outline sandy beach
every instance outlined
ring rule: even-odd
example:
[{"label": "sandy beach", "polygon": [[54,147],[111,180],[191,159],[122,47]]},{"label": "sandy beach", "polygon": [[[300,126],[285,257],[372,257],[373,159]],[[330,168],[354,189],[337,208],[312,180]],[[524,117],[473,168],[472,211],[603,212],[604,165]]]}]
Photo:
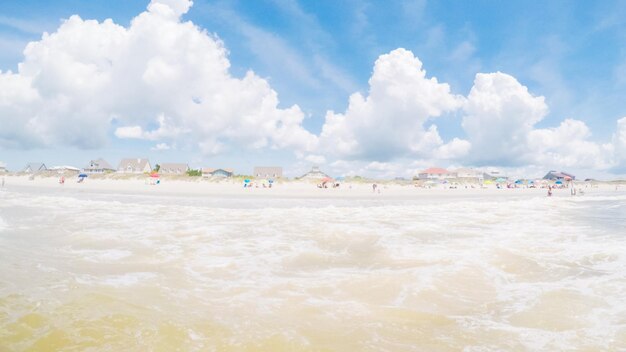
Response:
[{"label": "sandy beach", "polygon": [[[12,176],[5,176],[6,187],[12,186],[38,188],[57,191],[97,193],[108,192],[118,192],[123,194],[164,195],[196,197],[210,196],[217,197],[313,198],[331,198],[348,199],[353,198],[370,199],[406,199],[430,197],[441,198],[509,197],[513,196],[532,197],[547,195],[547,189],[522,186],[510,189],[497,189],[496,184],[482,185],[476,183],[458,184],[450,188],[450,185],[437,185],[419,188],[409,181],[402,182],[382,181],[342,182],[338,188],[317,188],[317,181],[297,181],[289,180],[275,182],[271,188],[263,187],[263,180],[252,180],[253,187],[244,188],[243,180],[236,179],[212,180],[196,177],[174,176],[162,176],[158,185],[151,184],[151,179],[144,175],[130,176],[119,178],[103,175],[92,176],[79,184],[77,177],[67,176],[65,184],[59,185],[59,176],[37,176],[32,179],[28,175]],[[580,182],[574,187],[585,194],[593,194],[617,192],[626,192],[626,183]],[[571,196],[570,188],[554,188],[553,197]],[[372,187],[373,182],[377,184],[376,192]]]}]

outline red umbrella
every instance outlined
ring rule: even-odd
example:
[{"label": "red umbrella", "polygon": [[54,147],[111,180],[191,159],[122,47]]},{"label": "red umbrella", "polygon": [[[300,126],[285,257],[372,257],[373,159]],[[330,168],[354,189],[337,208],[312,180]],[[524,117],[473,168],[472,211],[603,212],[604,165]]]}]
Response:
[{"label": "red umbrella", "polygon": [[159,176],[159,174],[157,173],[153,173],[149,176],[153,178],[158,178]]},{"label": "red umbrella", "polygon": [[324,177],[326,178],[322,179],[322,183],[325,183],[333,181],[333,179],[329,177]]}]

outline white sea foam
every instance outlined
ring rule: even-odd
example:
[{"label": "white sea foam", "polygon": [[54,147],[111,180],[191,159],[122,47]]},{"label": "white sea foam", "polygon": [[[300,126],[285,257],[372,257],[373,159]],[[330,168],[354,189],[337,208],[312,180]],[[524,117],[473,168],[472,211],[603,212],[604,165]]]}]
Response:
[{"label": "white sea foam", "polygon": [[[150,312],[164,314],[181,332],[183,346],[193,350],[231,346],[234,351],[251,342],[294,350],[300,347],[364,350],[567,350],[582,347],[600,350],[626,349],[624,298],[626,294],[626,239],[623,230],[626,219],[623,196],[557,198],[527,197],[463,199],[359,200],[352,205],[331,199],[302,204],[303,200],[269,200],[266,208],[258,208],[258,200],[243,199],[229,203],[229,208],[216,207],[214,203],[191,202],[165,198],[138,197],[120,202],[112,195],[100,195],[96,201],[73,196],[12,193],[0,209],[12,208],[12,226],[21,229],[17,238],[2,232],[0,296],[44,297],[49,304],[40,309],[52,319],[95,319],[104,308],[141,322],[137,329],[158,329]],[[111,335],[124,336],[122,328],[111,328]],[[32,266],[52,269],[32,271]]]}]

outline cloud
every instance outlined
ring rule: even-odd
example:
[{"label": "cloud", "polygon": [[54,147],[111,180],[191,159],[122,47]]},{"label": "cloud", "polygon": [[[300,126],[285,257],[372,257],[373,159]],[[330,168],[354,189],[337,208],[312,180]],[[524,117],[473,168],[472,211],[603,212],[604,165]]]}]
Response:
[{"label": "cloud", "polygon": [[471,161],[480,165],[499,165],[510,166],[537,165],[553,168],[562,167],[592,169],[606,169],[611,167],[611,146],[590,142],[591,132],[584,122],[572,119],[565,119],[558,127],[541,129],[534,126],[548,114],[548,107],[543,96],[534,96],[512,76],[499,72],[487,74],[478,73],[463,109],[465,113],[462,124],[471,145],[468,156]]},{"label": "cloud", "polygon": [[465,113],[462,124],[471,144],[471,157],[476,161],[495,164],[507,163],[511,157],[525,152],[527,143],[526,137],[536,123],[543,119],[548,112],[548,108],[543,97],[536,97],[531,95],[526,87],[522,85],[513,77],[503,73],[498,72],[488,74],[478,73],[463,109]]},{"label": "cloud", "polygon": [[151,150],[156,151],[164,151],[172,149],[172,147],[166,143],[159,143],[152,147]]},{"label": "cloud", "polygon": [[[397,49],[387,54],[381,55],[375,64],[372,76],[369,81],[369,94],[365,97],[360,93],[353,93],[349,99],[349,105],[345,113],[336,113],[332,111],[327,112],[319,142],[326,148],[327,153],[349,158],[384,161],[397,157],[410,155],[423,156],[431,153],[444,145],[434,124],[426,129],[425,124],[428,120],[457,109],[463,104],[463,97],[450,94],[450,87],[446,84],[438,82],[436,78],[428,78],[420,60],[409,51],[404,49]],[[462,148],[448,148],[449,154]]]},{"label": "cloud", "polygon": [[233,77],[229,72],[230,64],[222,41],[188,22],[182,22],[180,16],[188,11],[193,2],[185,0],[151,0],[147,10],[133,19],[129,27],[118,26],[111,19],[100,22],[71,16],[53,34],[44,34],[41,40],[29,43],[24,52],[24,58],[17,73],[0,73],[0,147],[18,148],[57,145],[97,148],[106,145],[113,121],[119,126],[115,131],[117,138],[138,138],[169,143],[184,134],[185,140],[207,152],[226,149],[233,144],[246,148],[290,148],[296,150],[309,150],[315,147],[318,138],[301,127],[304,115],[297,105],[280,109],[278,96],[267,81],[250,71],[242,78]]}]

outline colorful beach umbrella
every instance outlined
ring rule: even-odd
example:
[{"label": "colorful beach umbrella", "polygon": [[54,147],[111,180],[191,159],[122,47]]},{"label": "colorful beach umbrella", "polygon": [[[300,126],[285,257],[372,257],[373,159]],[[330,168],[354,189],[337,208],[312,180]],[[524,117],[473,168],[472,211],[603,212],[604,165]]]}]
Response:
[{"label": "colorful beach umbrella", "polygon": [[153,173],[149,176],[153,178],[158,178],[159,176],[159,174],[157,173]]},{"label": "colorful beach umbrella", "polygon": [[79,178],[83,178],[88,177],[88,175],[84,173],[82,173],[78,175]]}]

